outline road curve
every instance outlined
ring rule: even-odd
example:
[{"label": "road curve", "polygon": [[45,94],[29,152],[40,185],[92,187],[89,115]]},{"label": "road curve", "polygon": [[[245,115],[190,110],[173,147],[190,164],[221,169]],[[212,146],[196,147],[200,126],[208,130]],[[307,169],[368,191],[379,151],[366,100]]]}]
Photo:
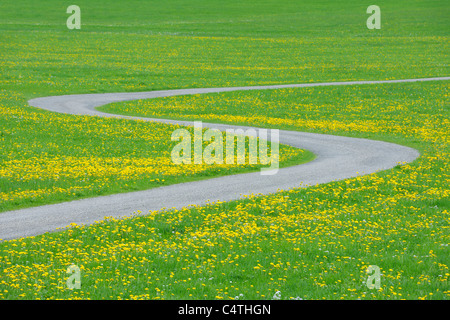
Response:
[{"label": "road curve", "polygon": [[[281,169],[274,175],[262,175],[258,172],[233,175],[192,182],[183,183],[146,190],[91,198],[0,213],[0,239],[6,240],[36,235],[66,227],[72,223],[89,225],[107,216],[120,217],[128,216],[138,211],[145,212],[167,208],[180,208],[190,205],[202,205],[209,201],[228,201],[238,199],[250,194],[269,194],[277,191],[340,180],[391,168],[401,162],[411,162],[419,156],[418,152],[411,148],[381,141],[293,131],[279,130],[280,143],[312,151],[317,157],[308,163]],[[105,104],[122,101],[183,95],[245,90],[258,90],[303,87],[389,83],[446,80],[450,80],[450,77],[377,81],[362,81],[315,83],[263,86],[185,89],[143,92],[68,95],[37,98],[29,101],[31,106],[55,112],[77,115],[86,115],[106,117],[116,117],[185,125],[192,125],[193,122],[125,116],[103,113],[94,109]],[[247,129],[252,127],[203,123],[203,127],[217,128],[221,130],[242,128]]]}]

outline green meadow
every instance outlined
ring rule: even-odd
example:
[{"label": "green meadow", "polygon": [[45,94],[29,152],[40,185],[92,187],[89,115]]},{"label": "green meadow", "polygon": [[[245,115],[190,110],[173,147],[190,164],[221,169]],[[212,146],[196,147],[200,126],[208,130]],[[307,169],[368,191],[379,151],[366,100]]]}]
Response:
[{"label": "green meadow", "polygon": [[[91,226],[73,226],[65,231],[0,242],[0,299],[276,299],[449,299],[449,256],[450,170],[448,81],[250,91],[141,100],[102,106],[101,111],[121,114],[239,124],[376,139],[411,146],[422,153],[416,161],[378,173],[303,189],[283,190],[272,195],[204,206],[140,214],[124,220],[108,218]],[[105,194],[150,188],[173,183],[257,170],[259,166],[181,168],[170,164],[171,132],[178,127],[139,121],[60,115],[30,107],[26,101],[35,97],[80,93],[143,91],[185,88],[436,77],[449,75],[449,8],[446,1],[379,1],[382,19],[380,31],[366,28],[366,4],[347,1],[136,1],[77,1],[81,9],[81,30],[67,30],[67,3],[60,1],[35,2],[26,0],[2,4],[0,15],[0,211]],[[314,155],[284,145],[279,149],[284,166],[310,161]],[[68,290],[66,268],[73,264],[81,267],[81,290]],[[366,284],[368,265],[375,265],[381,268],[381,288],[369,289]],[[165,173],[155,170],[162,163]]]}]

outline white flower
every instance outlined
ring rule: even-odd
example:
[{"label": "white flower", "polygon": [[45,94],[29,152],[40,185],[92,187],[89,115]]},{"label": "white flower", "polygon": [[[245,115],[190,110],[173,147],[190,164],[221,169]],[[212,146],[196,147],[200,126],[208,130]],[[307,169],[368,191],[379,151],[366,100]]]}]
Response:
[{"label": "white flower", "polygon": [[236,300],[242,299],[244,295],[242,293],[240,294],[239,295],[235,297],[235,301]]},{"label": "white flower", "polygon": [[281,298],[281,292],[277,290],[274,295],[272,299],[275,300],[280,300]]}]

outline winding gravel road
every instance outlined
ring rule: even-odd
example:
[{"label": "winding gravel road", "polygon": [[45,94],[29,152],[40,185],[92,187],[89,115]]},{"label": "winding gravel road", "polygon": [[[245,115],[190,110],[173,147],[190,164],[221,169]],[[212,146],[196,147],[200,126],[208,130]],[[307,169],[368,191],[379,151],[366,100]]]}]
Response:
[{"label": "winding gravel road", "polygon": [[[97,197],[0,213],[0,239],[6,240],[52,232],[65,227],[72,223],[81,224],[90,224],[100,220],[107,216],[121,217],[128,216],[139,210],[143,212],[165,208],[180,208],[193,204],[202,205],[209,201],[226,201],[238,199],[244,195],[273,193],[277,191],[340,180],[391,168],[401,162],[411,162],[419,156],[418,152],[411,148],[391,143],[371,140],[292,131],[280,130],[279,141],[284,144],[312,151],[316,155],[316,159],[308,163],[281,169],[274,175],[262,175],[258,172],[233,175],[161,187],[148,190]],[[444,80],[450,80],[450,77],[378,81],[364,81],[315,83],[284,85],[171,90],[131,93],[114,93],[69,95],[37,98],[29,101],[29,105],[51,111],[68,114],[126,118],[186,125],[194,125],[189,121],[179,121],[115,115],[98,112],[95,107],[114,102],[181,95],[224,92],[228,91],[273,89],[303,87],[410,82]],[[229,128],[236,129],[247,129],[251,127],[203,123],[203,127],[216,128],[222,130]]]}]

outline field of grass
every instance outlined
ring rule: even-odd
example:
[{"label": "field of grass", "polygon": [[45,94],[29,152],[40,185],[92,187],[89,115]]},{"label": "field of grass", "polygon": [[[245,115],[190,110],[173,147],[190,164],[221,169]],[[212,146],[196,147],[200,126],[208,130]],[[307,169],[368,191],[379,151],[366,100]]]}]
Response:
[{"label": "field of grass", "polygon": [[[440,82],[287,89],[187,96],[113,104],[101,108],[110,112],[166,118],[227,122],[377,139],[412,146],[422,153],[417,161],[380,173],[308,188],[279,192],[273,195],[174,211],[156,212],[119,221],[111,218],[91,226],[73,226],[69,230],[0,243],[0,299],[271,299],[280,295],[282,299],[448,299],[450,190],[448,81]],[[132,2],[101,3],[97,1],[78,1],[82,11],[82,30],[66,30],[66,4],[59,1],[18,1],[5,4],[0,11],[1,50],[0,101],[0,191],[3,210],[79,197],[152,187],[187,179],[239,172],[250,168],[190,168],[188,173],[161,160],[172,173],[162,176],[153,170],[156,161],[169,158],[171,127],[164,125],[113,119],[57,115],[27,106],[28,98],[73,93],[135,91],[179,88],[357,80],[375,80],[448,76],[448,6],[445,1],[379,1],[382,12],[382,30],[368,30],[365,25],[367,5],[336,1],[310,1],[299,3],[288,1],[199,1]],[[371,290],[365,285],[367,265],[377,265],[382,269],[381,289]],[[66,269],[73,263],[82,269],[82,289],[68,290]],[[304,154],[285,148],[286,164],[304,160]],[[41,196],[31,191],[48,188],[50,192]]]},{"label": "field of grass", "polygon": [[[302,130],[361,136],[407,144],[420,150],[422,156],[413,163],[380,173],[309,188],[281,192],[272,196],[184,209],[178,211],[158,212],[121,221],[111,219],[90,227],[75,226],[69,231],[9,242],[10,246],[4,258],[9,283],[8,296],[35,298],[180,299],[270,299],[280,290],[282,298],[323,299],[448,299],[449,257],[449,204],[450,190],[446,183],[450,180],[448,112],[444,97],[448,95],[448,83],[427,83],[423,84],[398,84],[312,89],[291,89],[256,93],[267,105],[265,118],[270,123],[284,124],[270,108],[270,104],[285,101],[286,112],[293,108],[299,96],[305,99],[301,104],[309,116],[292,125]],[[72,291],[65,288],[65,268],[72,263],[82,267],[84,290]],[[382,271],[381,289],[369,290],[365,283],[367,265],[378,265]],[[217,95],[214,100],[218,105],[228,104],[231,109],[244,101],[248,92]],[[257,121],[243,112],[242,122],[263,125]],[[24,288],[31,278],[38,281],[33,292]],[[201,108],[200,96],[189,98],[191,104]],[[331,106],[326,99],[330,97],[341,97]],[[175,98],[186,103],[187,98]],[[171,101],[171,107],[179,104]]]},{"label": "field of grass", "polygon": [[[179,165],[172,162],[171,153],[177,142],[171,140],[171,133],[181,126],[84,116],[79,117],[50,113],[15,104],[5,96],[5,103],[0,102],[0,142],[2,146],[2,153],[0,157],[0,211],[108,194],[147,189],[160,186],[223,175],[253,171],[268,165],[249,164],[248,158],[245,164],[212,164]],[[313,157],[311,152],[280,145],[280,167],[310,161]],[[248,140],[246,146],[248,155]],[[192,126],[190,131],[193,136]]]}]

